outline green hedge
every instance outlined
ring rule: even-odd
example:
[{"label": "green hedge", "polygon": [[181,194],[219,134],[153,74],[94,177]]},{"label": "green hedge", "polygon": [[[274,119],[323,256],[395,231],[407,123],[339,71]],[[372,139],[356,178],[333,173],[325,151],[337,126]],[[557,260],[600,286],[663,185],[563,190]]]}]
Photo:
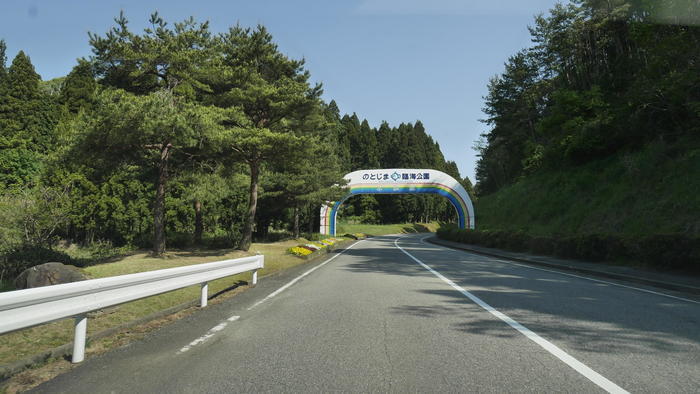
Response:
[{"label": "green hedge", "polygon": [[622,237],[613,235],[593,234],[570,236],[532,236],[523,232],[463,230],[452,227],[443,227],[437,230],[438,237],[447,240],[519,252],[530,252],[538,254],[593,261],[633,260],[658,268],[688,271],[700,273],[700,238],[679,234],[660,234],[641,237]]}]

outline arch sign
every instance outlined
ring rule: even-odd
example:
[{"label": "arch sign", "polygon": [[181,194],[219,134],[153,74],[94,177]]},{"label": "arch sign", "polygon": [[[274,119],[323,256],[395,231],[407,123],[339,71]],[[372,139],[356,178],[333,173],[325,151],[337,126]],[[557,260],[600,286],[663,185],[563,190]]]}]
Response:
[{"label": "arch sign", "polygon": [[320,229],[322,234],[336,236],[336,219],[339,208],[350,197],[361,194],[438,194],[448,199],[457,211],[459,227],[463,229],[469,228],[473,229],[475,225],[474,212],[473,206],[470,198],[466,191],[460,183],[449,175],[439,171],[427,169],[378,169],[374,170],[362,170],[349,173],[344,178],[349,181],[347,185],[348,193],[340,201],[328,203],[321,207],[321,224]]}]

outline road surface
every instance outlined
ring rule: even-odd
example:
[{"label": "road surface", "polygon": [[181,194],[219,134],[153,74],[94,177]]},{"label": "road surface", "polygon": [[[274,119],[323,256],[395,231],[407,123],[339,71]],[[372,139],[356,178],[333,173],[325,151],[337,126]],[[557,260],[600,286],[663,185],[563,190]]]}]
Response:
[{"label": "road surface", "polygon": [[210,308],[204,309],[129,346],[86,361],[83,365],[36,388],[35,392],[104,393],[275,392],[637,392],[700,392],[700,301],[660,290],[579,277],[454,250],[424,242],[425,234],[405,236],[388,236],[359,241],[348,249],[329,255],[329,259],[261,280],[257,287]]}]

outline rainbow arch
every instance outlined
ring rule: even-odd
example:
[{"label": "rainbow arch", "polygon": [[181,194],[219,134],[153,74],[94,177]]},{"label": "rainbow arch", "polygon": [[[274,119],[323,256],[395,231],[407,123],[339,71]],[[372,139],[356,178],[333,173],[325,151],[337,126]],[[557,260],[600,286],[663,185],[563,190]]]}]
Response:
[{"label": "rainbow arch", "polygon": [[338,210],[347,199],[355,195],[364,194],[437,194],[447,198],[456,210],[458,217],[458,226],[463,229],[470,228],[475,228],[474,211],[472,202],[468,194],[459,182],[447,174],[440,171],[427,169],[378,169],[376,170],[362,170],[349,173],[344,178],[348,181],[347,188],[348,192],[340,201],[328,202],[321,207],[321,233],[332,236],[336,235],[336,221]]}]

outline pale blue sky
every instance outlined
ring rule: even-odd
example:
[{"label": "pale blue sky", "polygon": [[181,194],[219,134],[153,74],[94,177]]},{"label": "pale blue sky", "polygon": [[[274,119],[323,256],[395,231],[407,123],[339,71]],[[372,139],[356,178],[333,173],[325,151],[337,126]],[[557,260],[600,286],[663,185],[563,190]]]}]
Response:
[{"label": "pale blue sky", "polygon": [[485,128],[479,121],[488,79],[503,70],[503,64],[510,55],[530,44],[527,26],[532,24],[533,16],[552,8],[557,0],[392,0],[316,1],[266,0],[252,1],[106,0],[98,1],[76,0],[0,0],[0,36],[8,45],[8,63],[21,48],[29,55],[38,72],[44,80],[66,75],[76,63],[76,58],[90,56],[87,32],[105,33],[113,24],[113,18],[123,9],[134,30],[142,30],[151,12],[157,10],[169,22],[179,21],[191,15],[200,21],[209,20],[213,31],[220,32],[237,23],[247,27],[263,23],[273,35],[282,52],[293,58],[305,58],[313,80],[324,84],[325,100],[335,99],[343,113],[355,112],[376,127],[383,119],[394,125],[421,119],[428,131],[439,143],[447,159],[456,161],[461,173],[474,180],[475,154],[471,147]]}]

